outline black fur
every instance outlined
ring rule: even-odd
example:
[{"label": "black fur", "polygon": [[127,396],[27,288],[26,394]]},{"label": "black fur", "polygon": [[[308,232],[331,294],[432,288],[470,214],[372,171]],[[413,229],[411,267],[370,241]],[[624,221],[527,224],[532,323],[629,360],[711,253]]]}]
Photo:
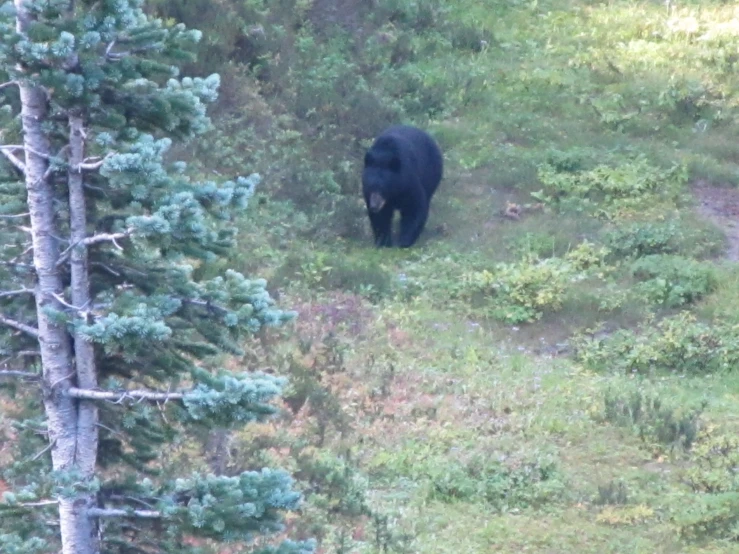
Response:
[{"label": "black fur", "polygon": [[431,199],[438,186],[443,174],[443,161],[441,152],[437,144],[425,131],[409,126],[394,126],[385,130],[375,141],[365,156],[362,179],[364,196],[377,247],[392,247],[392,221],[395,210],[401,213],[400,232],[397,245],[403,248],[412,246],[417,240],[425,225],[428,216]]}]

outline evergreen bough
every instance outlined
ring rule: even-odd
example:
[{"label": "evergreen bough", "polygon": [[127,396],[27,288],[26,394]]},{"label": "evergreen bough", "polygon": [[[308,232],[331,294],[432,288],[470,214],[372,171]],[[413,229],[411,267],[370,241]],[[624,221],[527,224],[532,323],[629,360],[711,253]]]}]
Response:
[{"label": "evergreen bough", "polygon": [[283,381],[271,375],[231,372],[214,367],[216,355],[240,353],[241,337],[288,321],[294,314],[277,309],[263,282],[230,270],[213,278],[218,264],[235,247],[234,215],[244,209],[260,178],[255,174],[220,183],[189,179],[186,166],[167,157],[173,139],[192,139],[210,126],[204,106],[216,99],[220,77],[180,78],[177,64],[190,60],[201,33],[146,16],[142,0],[0,0],[0,275],[0,381],[14,402],[0,420],[0,459],[0,552],[14,554],[61,551],[65,554],[195,552],[195,538],[248,542],[247,548],[266,554],[303,554],[312,551],[312,543],[256,541],[282,531],[280,512],[297,509],[300,498],[286,472],[270,469],[233,476],[195,474],[176,480],[156,460],[193,427],[227,426],[263,420],[276,410],[269,402],[282,391]]}]

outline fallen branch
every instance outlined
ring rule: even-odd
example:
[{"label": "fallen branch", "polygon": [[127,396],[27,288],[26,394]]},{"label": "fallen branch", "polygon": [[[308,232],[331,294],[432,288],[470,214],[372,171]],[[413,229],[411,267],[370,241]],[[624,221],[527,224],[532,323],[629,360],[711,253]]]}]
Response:
[{"label": "fallen branch", "polygon": [[26,333],[34,337],[35,338],[39,338],[39,334],[38,330],[28,325],[6,317],[0,314],[0,324],[3,324],[7,326]]},{"label": "fallen branch", "polygon": [[140,400],[157,401],[180,400],[185,397],[185,393],[180,393],[158,392],[146,390],[108,391],[91,390],[72,387],[67,390],[67,394],[72,398],[90,400],[102,400],[120,403],[127,400],[132,401]]}]

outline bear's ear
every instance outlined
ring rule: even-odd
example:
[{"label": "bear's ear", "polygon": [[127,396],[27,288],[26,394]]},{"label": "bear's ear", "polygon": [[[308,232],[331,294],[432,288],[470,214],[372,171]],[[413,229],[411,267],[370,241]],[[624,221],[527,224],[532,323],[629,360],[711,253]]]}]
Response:
[{"label": "bear's ear", "polygon": [[401,161],[399,157],[394,156],[389,162],[388,166],[391,171],[396,172],[400,172],[401,166]]}]

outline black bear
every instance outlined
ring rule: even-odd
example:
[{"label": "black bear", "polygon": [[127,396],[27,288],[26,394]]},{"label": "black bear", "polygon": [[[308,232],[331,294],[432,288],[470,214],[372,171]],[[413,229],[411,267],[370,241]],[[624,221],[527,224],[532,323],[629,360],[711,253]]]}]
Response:
[{"label": "black bear", "polygon": [[428,216],[431,199],[443,175],[443,163],[441,151],[436,143],[425,131],[409,126],[392,126],[379,135],[365,155],[362,183],[364,196],[377,247],[392,247],[392,221],[395,210],[401,211],[400,231],[397,244],[401,248],[410,247],[416,242],[425,225]]}]

